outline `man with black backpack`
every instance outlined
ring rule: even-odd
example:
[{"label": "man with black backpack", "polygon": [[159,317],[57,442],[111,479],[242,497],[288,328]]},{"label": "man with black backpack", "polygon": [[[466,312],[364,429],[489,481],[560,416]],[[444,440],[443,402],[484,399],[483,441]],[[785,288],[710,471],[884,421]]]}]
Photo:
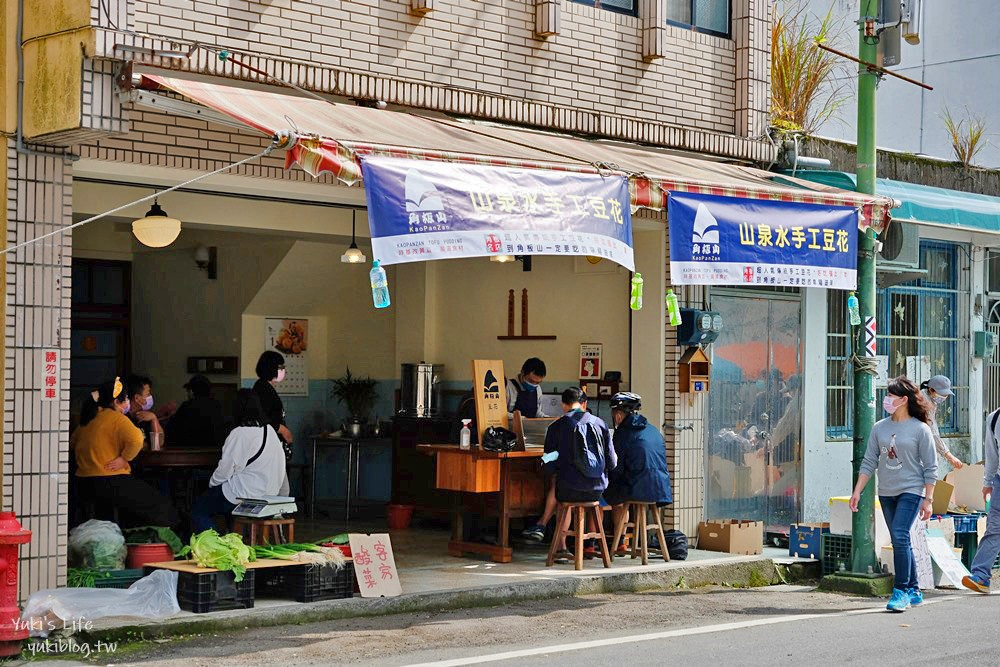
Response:
[{"label": "man with black backpack", "polygon": [[[618,463],[608,427],[603,420],[586,411],[587,395],[578,386],[564,390],[561,397],[564,415],[549,426],[545,438],[544,450],[547,455],[557,451],[558,457],[546,465],[548,470],[556,474],[556,497],[559,502],[592,502],[599,501],[608,484],[608,474]],[[593,550],[593,545],[587,545],[589,551]],[[561,549],[565,553],[565,544]],[[567,514],[567,522],[571,517]]]}]

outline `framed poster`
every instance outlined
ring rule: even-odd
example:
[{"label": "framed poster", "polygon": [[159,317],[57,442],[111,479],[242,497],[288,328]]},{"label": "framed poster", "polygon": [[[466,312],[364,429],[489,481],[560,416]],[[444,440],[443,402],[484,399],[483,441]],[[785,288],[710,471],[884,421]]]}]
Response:
[{"label": "framed poster", "polygon": [[279,352],[285,359],[285,380],[275,385],[277,392],[284,396],[308,396],[308,319],[274,318],[265,318],[265,349]]},{"label": "framed poster", "polygon": [[600,380],[602,376],[602,358],[603,344],[597,343],[586,343],[580,345],[580,372],[579,379],[584,380]]}]

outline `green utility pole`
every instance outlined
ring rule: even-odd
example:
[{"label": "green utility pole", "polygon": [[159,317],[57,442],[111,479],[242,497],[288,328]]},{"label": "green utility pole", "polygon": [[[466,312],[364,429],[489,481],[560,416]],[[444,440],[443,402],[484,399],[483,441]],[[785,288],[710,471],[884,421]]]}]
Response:
[{"label": "green utility pole", "polygon": [[[871,195],[875,195],[877,153],[876,144],[876,89],[879,74],[859,64],[856,168],[857,192]],[[857,294],[862,322],[862,331],[856,333],[854,341],[862,349],[856,349],[855,354],[860,357],[868,354],[865,348],[869,323],[874,323],[876,301],[875,234],[870,228],[859,235],[858,255],[858,285]],[[863,575],[871,570],[879,572],[874,546],[873,524],[875,484],[873,479],[862,492],[857,512],[852,516],[852,538],[851,572]],[[870,374],[855,367],[854,378],[853,437],[853,479],[856,483],[869,436],[875,420],[874,377]],[[877,43],[875,37],[866,37],[866,24],[878,16],[880,3],[876,0],[861,0],[859,27],[859,58],[862,62],[877,63]]]}]

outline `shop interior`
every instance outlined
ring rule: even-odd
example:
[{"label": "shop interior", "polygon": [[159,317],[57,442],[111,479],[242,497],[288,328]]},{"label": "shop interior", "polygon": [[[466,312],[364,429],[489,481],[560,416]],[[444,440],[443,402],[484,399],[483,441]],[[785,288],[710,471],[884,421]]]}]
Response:
[{"label": "shop interior", "polygon": [[[267,327],[276,320],[304,322],[308,334],[297,358],[303,372],[279,389],[295,445],[288,478],[298,506],[296,535],[308,540],[349,530],[385,528],[389,505],[413,506],[412,526],[447,533],[454,494],[435,489],[435,458],[414,448],[420,442],[457,442],[459,400],[471,389],[473,359],[502,359],[507,377],[514,377],[527,357],[543,358],[548,370],[542,389],[549,395],[580,383],[580,344],[602,344],[602,370],[620,372],[620,388],[648,392],[651,420],[663,418],[663,304],[654,299],[644,311],[629,310],[629,271],[605,259],[538,256],[501,263],[482,257],[387,266],[392,307],[373,309],[368,273],[372,259],[361,189],[315,184],[292,184],[276,196],[239,187],[169,193],[158,204],[183,223],[179,238],[166,248],[146,248],[132,235],[130,221],[145,211],[85,226],[74,232],[72,384],[74,407],[101,381],[131,372],[150,377],[156,405],[179,404],[186,399],[185,383],[196,373],[205,374],[224,412],[230,409],[236,389],[254,384],[256,359],[268,346]],[[179,510],[206,485],[218,453],[190,452],[167,436],[163,452],[179,451],[169,471],[150,465],[143,474],[165,477]],[[149,193],[158,183],[127,184],[81,166],[74,187],[74,210],[79,218],[103,209],[107,201],[132,200]],[[634,220],[636,257],[650,293],[659,294],[664,272],[665,229],[662,222],[640,214]],[[333,435],[350,435],[352,415],[333,389],[349,370],[353,377],[374,380],[374,395],[364,411],[357,449],[338,446]],[[400,394],[403,364],[440,365],[437,404],[423,415]],[[592,384],[590,410],[608,419],[610,410],[602,399],[612,387]],[[353,241],[367,261],[341,261]],[[514,299],[514,337],[509,339],[509,299]],[[529,320],[525,335],[521,313],[525,295]]]}]

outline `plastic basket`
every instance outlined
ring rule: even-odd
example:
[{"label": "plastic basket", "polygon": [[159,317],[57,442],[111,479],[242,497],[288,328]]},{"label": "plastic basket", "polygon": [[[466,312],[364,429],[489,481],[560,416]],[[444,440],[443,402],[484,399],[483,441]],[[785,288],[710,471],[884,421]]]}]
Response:
[{"label": "plastic basket", "polygon": [[850,568],[850,564],[852,544],[852,538],[848,535],[825,533],[822,536],[822,575],[832,574],[840,571],[842,564],[845,570]]},{"label": "plastic basket", "polygon": [[141,567],[135,569],[113,570],[105,572],[108,576],[99,576],[95,578],[94,584],[94,588],[104,589],[108,588],[121,589],[127,589],[134,583],[144,576],[144,571]]},{"label": "plastic basket", "polygon": [[298,602],[312,602],[322,600],[339,599],[353,597],[354,588],[354,571],[352,565],[350,561],[340,568],[327,564],[308,564],[270,568],[261,568],[256,571],[256,595],[260,597],[268,597],[292,599]]},{"label": "plastic basket", "polygon": [[[219,571],[203,573],[178,572],[177,597],[180,609],[196,613],[203,613],[233,609],[254,608],[255,576],[256,570],[247,570],[242,581],[237,584],[233,571]],[[150,572],[153,568],[145,567],[146,573]]]},{"label": "plastic basket", "polygon": [[983,514],[977,514],[973,515],[949,515],[954,521],[955,533],[978,533],[978,522],[982,515]]}]

